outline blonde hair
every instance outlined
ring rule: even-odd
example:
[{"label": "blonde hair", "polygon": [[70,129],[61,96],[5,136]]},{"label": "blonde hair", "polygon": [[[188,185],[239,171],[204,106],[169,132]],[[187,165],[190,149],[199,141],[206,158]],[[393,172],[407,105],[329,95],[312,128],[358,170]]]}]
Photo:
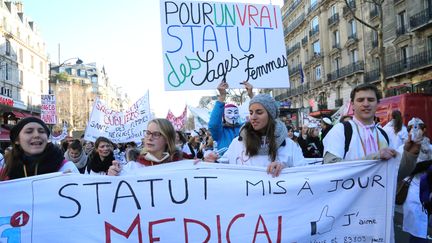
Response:
[{"label": "blonde hair", "polygon": [[[165,139],[166,143],[165,150],[165,152],[168,152],[172,157],[176,151],[175,141],[176,139],[176,133],[174,128],[170,121],[166,119],[162,118],[157,118],[148,122],[148,124],[152,123],[156,124],[159,128],[162,135]],[[145,146],[141,154],[145,153],[147,152]]]}]

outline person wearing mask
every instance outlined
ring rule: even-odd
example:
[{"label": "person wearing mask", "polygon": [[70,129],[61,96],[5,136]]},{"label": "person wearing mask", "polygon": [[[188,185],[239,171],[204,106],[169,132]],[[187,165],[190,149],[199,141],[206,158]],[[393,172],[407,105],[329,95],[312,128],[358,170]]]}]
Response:
[{"label": "person wearing mask", "polygon": [[69,161],[72,161],[78,169],[80,173],[84,173],[85,168],[87,164],[88,157],[87,156],[84,152],[81,143],[77,138],[76,140],[74,140],[69,144],[67,149],[65,153],[64,154],[65,159]]},{"label": "person wearing mask", "polygon": [[143,168],[148,166],[159,165],[181,160],[188,156],[176,148],[175,143],[175,139],[176,133],[173,126],[169,120],[160,118],[149,121],[147,129],[144,133],[145,137],[144,141],[145,145],[141,153],[136,162],[130,162],[123,166],[120,165],[119,161],[114,161],[112,166],[109,167],[108,174],[114,176],[120,175],[133,174],[137,172],[139,168]]},{"label": "person wearing mask", "polygon": [[65,160],[61,149],[49,142],[48,139],[50,131],[46,124],[41,120],[35,117],[28,117],[20,120],[10,131],[10,140],[12,144],[12,150],[6,155],[4,167],[0,169],[0,180],[8,180],[21,178],[56,172],[67,172],[80,173],[73,162]]},{"label": "person wearing mask", "polygon": [[115,160],[113,150],[113,144],[108,138],[102,137],[98,137],[95,142],[95,147],[92,153],[88,157],[88,161],[87,166],[85,170],[87,174],[98,175],[96,174],[102,175],[106,175],[110,166],[111,166],[113,161]]},{"label": "person wearing mask", "polygon": [[384,127],[384,131],[388,134],[390,141],[394,149],[398,149],[400,146],[404,144],[407,139],[408,135],[408,133],[407,128],[403,125],[402,116],[401,112],[399,110],[396,110],[392,111],[392,120],[387,123]]},{"label": "person wearing mask", "polygon": [[[253,97],[249,104],[250,119],[242,128],[239,137],[235,138],[224,155],[220,159],[220,161],[226,161],[231,164],[236,164],[250,166],[262,166],[267,168],[267,173],[274,177],[278,177],[283,168],[308,164],[304,159],[301,150],[297,144],[288,138],[286,126],[278,118],[279,110],[275,101],[269,94],[260,94]],[[205,155],[204,161],[211,162],[215,162],[219,156],[215,152],[211,152]]]},{"label": "person wearing mask", "polygon": [[[424,210],[420,201],[420,179],[427,171],[427,170],[432,163],[432,146],[428,137],[426,135],[426,127],[423,121],[418,118],[412,118],[408,124],[408,130],[421,145],[420,152],[418,156],[416,166],[413,172],[404,180],[410,180],[410,183],[406,199],[402,206],[403,208],[403,223],[402,230],[410,235],[410,243],[425,243],[430,242],[428,239],[428,213]],[[403,151],[403,145],[400,145],[399,151]],[[417,131],[415,131],[414,126],[418,126]]]},{"label": "person wearing mask", "polygon": [[[238,136],[241,125],[238,121],[239,117],[239,112],[238,107],[232,104],[225,104],[225,100],[227,95],[227,90],[230,86],[223,80],[217,87],[219,94],[218,98],[212,111],[210,116],[209,125],[209,130],[213,138],[213,140],[217,142],[219,149],[228,147],[233,139]],[[250,98],[254,97],[253,96],[253,89],[252,85],[247,82],[244,82],[245,88]]]}]

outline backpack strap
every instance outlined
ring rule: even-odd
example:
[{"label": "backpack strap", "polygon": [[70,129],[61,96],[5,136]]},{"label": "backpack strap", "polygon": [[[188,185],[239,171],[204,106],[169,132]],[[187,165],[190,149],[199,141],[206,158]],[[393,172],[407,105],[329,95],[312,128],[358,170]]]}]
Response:
[{"label": "backpack strap", "polygon": [[382,128],[377,126],[378,129],[384,137],[388,145],[390,145],[389,142],[389,138],[387,134]]},{"label": "backpack strap", "polygon": [[343,122],[344,130],[345,143],[344,148],[344,154],[343,159],[345,159],[345,157],[349,149],[350,142],[352,137],[352,133],[353,133],[352,127],[349,121],[345,121]]}]

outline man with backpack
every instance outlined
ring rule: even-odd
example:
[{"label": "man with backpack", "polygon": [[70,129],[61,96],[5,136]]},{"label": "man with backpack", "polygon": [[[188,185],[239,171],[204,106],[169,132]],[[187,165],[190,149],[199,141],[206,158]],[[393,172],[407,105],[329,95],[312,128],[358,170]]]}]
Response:
[{"label": "man with backpack", "polygon": [[[342,161],[363,160],[387,160],[396,156],[397,152],[391,148],[388,136],[384,130],[378,124],[374,122],[375,114],[380,98],[380,93],[374,84],[360,84],[351,91],[350,97],[354,113],[353,120],[337,124],[331,129],[323,140],[324,146],[324,163],[333,163]],[[405,145],[399,172],[398,178],[403,178],[407,175],[414,169],[416,160],[419,152],[420,146],[408,139]]]}]

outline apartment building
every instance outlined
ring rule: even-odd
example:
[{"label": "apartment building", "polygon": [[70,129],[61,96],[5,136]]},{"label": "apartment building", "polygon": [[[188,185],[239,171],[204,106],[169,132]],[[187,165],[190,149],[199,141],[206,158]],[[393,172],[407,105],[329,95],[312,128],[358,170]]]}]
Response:
[{"label": "apartment building", "polygon": [[48,91],[48,63],[44,40],[42,38],[36,24],[27,16],[24,13],[23,4],[20,2],[15,2],[0,0],[0,122],[1,126],[0,135],[0,141],[9,141],[9,128],[22,118],[40,114],[41,94],[46,94]]},{"label": "apartment building", "polygon": [[359,18],[373,26],[377,26],[381,23],[379,16],[383,14],[383,23],[384,29],[383,38],[385,50],[387,87],[385,91],[387,95],[395,95],[408,92],[432,93],[431,86],[432,76],[429,72],[432,64],[432,0],[409,1],[405,0],[392,0],[384,1],[382,14],[374,4],[354,0],[350,0],[348,7],[343,1],[329,0],[286,0],[282,9],[285,41],[289,66],[290,89],[273,90],[276,99],[290,105],[291,108],[305,108],[306,111],[331,110],[337,109],[349,100],[349,93],[354,86],[364,82],[373,83],[380,86],[379,77],[378,40],[376,32],[362,24],[354,18],[353,13]]}]

